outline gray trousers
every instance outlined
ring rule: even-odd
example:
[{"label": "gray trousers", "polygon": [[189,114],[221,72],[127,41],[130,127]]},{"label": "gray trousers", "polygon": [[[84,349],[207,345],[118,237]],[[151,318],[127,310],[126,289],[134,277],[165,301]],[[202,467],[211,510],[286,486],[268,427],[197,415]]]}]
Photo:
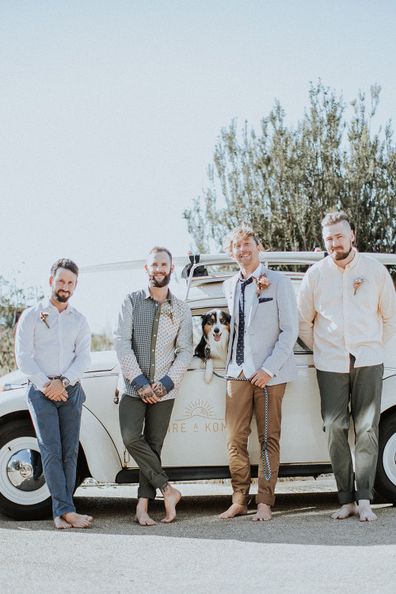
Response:
[{"label": "gray trousers", "polygon": [[167,432],[174,403],[174,399],[159,402],[153,405],[144,403],[141,399],[124,394],[119,405],[119,411],[120,427],[123,441],[128,451],[133,457],[140,469],[138,494],[139,498],[155,499],[156,489],[164,487],[169,480],[161,465],[161,452],[164,440]]},{"label": "gray trousers", "polygon": [[[337,485],[339,501],[342,505],[362,499],[372,499],[378,452],[378,432],[382,387],[383,365],[354,368],[354,357],[351,356],[350,373],[338,373],[317,370],[317,375],[321,398],[321,410],[324,426],[324,430],[327,434],[330,458]],[[348,441],[348,435],[351,415],[354,422],[355,442],[355,475],[353,469],[353,465],[350,447]]]},{"label": "gray trousers", "polygon": [[37,437],[41,455],[45,479],[52,498],[52,508],[54,518],[69,512],[76,512],[72,497],[75,487],[82,405],[85,400],[85,395],[81,386],[78,382],[75,386],[67,386],[68,400],[65,402],[54,402],[45,397],[43,393],[37,389],[31,384],[28,390],[28,405]]}]

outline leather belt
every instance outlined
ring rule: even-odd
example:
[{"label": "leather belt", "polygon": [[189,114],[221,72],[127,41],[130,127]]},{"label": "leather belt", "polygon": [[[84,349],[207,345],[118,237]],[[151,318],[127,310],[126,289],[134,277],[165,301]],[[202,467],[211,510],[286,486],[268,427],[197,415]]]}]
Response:
[{"label": "leather belt", "polygon": [[[57,376],[48,376],[47,375],[48,379],[53,380],[58,379],[62,380],[63,378],[63,376],[59,375]],[[79,379],[78,381],[76,381],[74,385],[76,385],[80,383]]]}]

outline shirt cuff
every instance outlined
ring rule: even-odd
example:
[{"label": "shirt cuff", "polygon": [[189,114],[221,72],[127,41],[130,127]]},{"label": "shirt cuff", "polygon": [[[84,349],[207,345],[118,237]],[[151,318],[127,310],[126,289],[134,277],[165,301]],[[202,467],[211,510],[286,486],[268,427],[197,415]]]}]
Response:
[{"label": "shirt cuff", "polygon": [[75,386],[75,385],[79,380],[79,378],[74,377],[70,374],[65,373],[65,374],[62,375],[62,378],[67,378],[69,381],[69,385],[71,386]]},{"label": "shirt cuff", "polygon": [[140,375],[135,377],[131,382],[134,388],[138,389],[150,383],[149,381],[144,374],[140,374]]},{"label": "shirt cuff", "polygon": [[262,372],[263,371],[272,378],[274,377],[274,374],[269,370],[265,368],[261,368]]},{"label": "shirt cuff", "polygon": [[49,378],[44,375],[45,374],[41,374],[38,376],[33,376],[35,377],[30,376],[29,379],[37,389],[38,390],[44,393],[45,387],[45,385],[49,383],[50,382]]},{"label": "shirt cuff", "polygon": [[174,383],[171,378],[167,375],[164,375],[160,380],[160,381],[167,391],[168,394],[174,387]]}]

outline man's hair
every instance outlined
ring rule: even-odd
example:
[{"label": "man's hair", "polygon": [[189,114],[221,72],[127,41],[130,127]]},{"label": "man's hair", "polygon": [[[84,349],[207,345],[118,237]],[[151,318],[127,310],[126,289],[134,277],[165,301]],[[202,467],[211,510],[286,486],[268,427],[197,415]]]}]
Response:
[{"label": "man's hair", "polygon": [[257,246],[261,246],[261,242],[252,228],[247,223],[242,223],[241,225],[235,228],[226,236],[223,247],[228,254],[232,256],[233,245],[236,241],[246,239],[252,236]]},{"label": "man's hair", "polygon": [[343,211],[335,211],[327,214],[326,215],[323,219],[321,223],[322,228],[339,223],[339,222],[343,222],[347,223],[348,226],[351,227],[351,225],[349,222],[347,214]]},{"label": "man's hair", "polygon": [[52,265],[51,270],[51,276],[54,277],[58,269],[61,268],[69,270],[77,276],[78,276],[79,272],[78,266],[72,260],[64,258],[60,259],[59,259]]},{"label": "man's hair", "polygon": [[173,260],[171,252],[166,248],[161,246],[155,246],[150,250],[149,255],[161,252],[164,252],[169,256],[170,260],[171,265]]}]

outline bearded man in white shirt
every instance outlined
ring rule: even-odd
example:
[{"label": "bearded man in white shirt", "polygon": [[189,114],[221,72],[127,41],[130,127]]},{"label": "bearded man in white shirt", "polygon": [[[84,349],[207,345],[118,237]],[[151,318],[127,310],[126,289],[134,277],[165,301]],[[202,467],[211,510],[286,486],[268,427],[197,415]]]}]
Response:
[{"label": "bearded man in white shirt", "polygon": [[49,281],[52,290],[50,298],[24,311],[18,323],[16,334],[16,358],[18,366],[29,380],[27,397],[28,405],[38,440],[46,482],[51,495],[54,521],[56,529],[77,528],[86,528],[91,525],[92,516],[77,514],[72,498],[75,486],[81,415],[85,395],[79,380],[90,363],[90,350],[91,334],[85,317],[68,304],[77,284],[78,266],[69,259],[60,259],[53,264]]},{"label": "bearded man in white shirt", "polygon": [[[313,350],[321,399],[321,408],[324,430],[327,434],[330,458],[337,484],[338,496],[341,508],[331,515],[333,519],[344,519],[357,514],[361,521],[372,521],[377,518],[371,507],[378,452],[378,431],[382,385],[384,345],[396,332],[396,296],[391,278],[385,267],[369,256],[358,253],[353,244],[355,237],[345,212],[332,212],[322,220],[323,240],[329,255],[309,269],[304,278],[299,292],[300,336],[304,343]],[[355,472],[348,440],[350,417],[354,420],[355,436]]]}]

